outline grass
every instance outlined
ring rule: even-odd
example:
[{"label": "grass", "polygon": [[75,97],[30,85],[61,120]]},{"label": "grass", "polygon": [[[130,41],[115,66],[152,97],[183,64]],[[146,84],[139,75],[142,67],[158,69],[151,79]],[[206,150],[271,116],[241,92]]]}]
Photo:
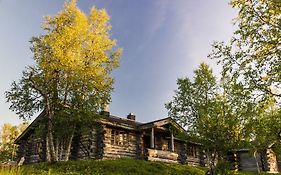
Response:
[{"label": "grass", "polygon": [[[129,159],[119,159],[117,160],[107,160],[99,161],[95,160],[73,161],[52,163],[42,163],[29,165],[25,165],[21,167],[11,167],[13,168],[6,167],[0,168],[0,175],[205,175],[207,168],[189,166],[189,165],[172,164],[168,164],[157,162],[153,162],[141,160]],[[239,175],[254,175],[258,173],[242,172],[231,172],[228,174]]]},{"label": "grass", "polygon": [[[194,167],[186,165],[164,164],[166,163],[153,162],[141,160],[129,159],[119,159],[117,160],[107,160],[99,161],[95,160],[73,161],[52,163],[42,163],[29,165],[25,165],[20,168],[4,168],[0,169],[0,174],[3,175],[65,175],[69,175],[67,174],[76,175],[194,175],[204,175],[207,169],[204,168]],[[17,172],[17,174],[14,173]]]},{"label": "grass", "polygon": [[118,160],[111,160],[95,161],[91,160],[79,161],[59,162],[54,164],[42,163],[43,164],[30,165],[24,166],[24,173],[32,175],[33,174],[46,174],[67,175],[65,174],[80,175],[122,175],[126,174],[135,175],[186,175],[192,174],[205,175],[205,169],[192,167],[187,165],[174,165],[162,163],[131,159],[120,159]]},{"label": "grass", "polygon": [[20,167],[0,167],[0,175],[21,175],[23,174]]}]

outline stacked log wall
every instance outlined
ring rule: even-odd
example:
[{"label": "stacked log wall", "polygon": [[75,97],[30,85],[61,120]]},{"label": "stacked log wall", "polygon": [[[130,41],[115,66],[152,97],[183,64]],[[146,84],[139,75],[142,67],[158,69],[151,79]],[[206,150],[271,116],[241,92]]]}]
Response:
[{"label": "stacked log wall", "polygon": [[186,163],[187,159],[186,150],[186,144],[184,142],[180,142],[176,141],[174,143],[175,147],[173,148],[175,148],[175,152],[179,155],[178,157],[178,161],[181,163]]},{"label": "stacked log wall", "polygon": [[128,139],[127,141],[128,143],[124,145],[115,145],[111,143],[111,133],[113,128],[115,131],[115,128],[104,127],[104,141],[103,139],[104,144],[103,155],[103,159],[111,159],[127,157],[137,158],[137,149],[138,151],[137,142],[137,134],[134,132],[130,131],[126,131],[126,132],[128,135]]},{"label": "stacked log wall", "polygon": [[256,158],[248,152],[238,152],[238,166],[239,170],[246,171],[258,171],[259,168],[260,172],[263,168],[262,167],[262,163],[260,154],[258,154],[257,153]]},{"label": "stacked log wall", "polygon": [[144,140],[144,133],[142,132],[138,133],[136,135],[136,158],[139,159],[145,159],[145,155]]},{"label": "stacked log wall", "polygon": [[266,157],[267,163],[267,167],[266,167],[268,172],[271,173],[278,173],[278,163],[276,155],[274,151],[272,151],[274,150],[270,148],[266,150]]},{"label": "stacked log wall", "polygon": [[76,159],[80,160],[92,158],[90,159],[96,159],[98,158],[97,151],[97,144],[99,141],[97,135],[98,133],[96,128],[93,129],[89,131],[86,131],[82,133],[75,136],[73,141],[72,148],[72,159],[76,160]]},{"label": "stacked log wall", "polygon": [[[33,134],[29,136],[26,141],[22,142],[20,145],[20,152],[19,159],[21,158],[20,156],[23,156],[25,159],[24,164],[31,163],[36,163],[44,161],[45,156],[44,155],[44,151],[45,143],[40,139],[36,138],[34,134]],[[42,144],[41,145],[39,149],[38,144]]]},{"label": "stacked log wall", "polygon": [[26,144],[26,140],[21,140],[18,147],[17,152],[17,159],[19,160],[26,155],[26,148],[27,150],[26,146],[27,148]]},{"label": "stacked log wall", "polygon": [[[198,166],[202,165],[202,155],[200,155],[200,149],[198,145],[189,143],[188,144],[187,143],[185,147],[186,149],[185,153],[186,155],[186,163],[194,166]],[[188,155],[187,151],[189,148],[190,147],[194,147],[196,151],[195,150],[195,155],[191,156],[192,155]]]}]

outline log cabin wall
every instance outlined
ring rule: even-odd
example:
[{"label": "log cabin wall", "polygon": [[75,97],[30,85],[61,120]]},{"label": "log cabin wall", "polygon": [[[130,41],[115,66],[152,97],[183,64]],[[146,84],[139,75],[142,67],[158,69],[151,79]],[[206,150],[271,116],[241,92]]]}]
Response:
[{"label": "log cabin wall", "polygon": [[272,148],[268,148],[266,151],[266,158],[267,162],[265,163],[267,163],[267,167],[266,168],[269,173],[278,173],[278,163],[276,155]]},{"label": "log cabin wall", "polygon": [[187,143],[186,146],[186,155],[187,155],[186,159],[186,163],[191,164],[189,165],[194,165],[198,166],[202,164],[201,156],[202,157],[200,154],[200,149],[198,145],[190,143]]},{"label": "log cabin wall", "polygon": [[155,132],[155,149],[160,150],[167,151],[171,151],[171,147],[170,144],[172,144],[168,142],[171,141],[165,138],[170,136],[170,135],[165,133],[159,132]]},{"label": "log cabin wall", "polygon": [[41,140],[43,139],[36,138],[34,134],[31,134],[27,139],[20,142],[18,153],[18,158],[25,157],[24,165],[25,164],[32,163],[36,163],[41,162],[45,160],[45,156],[44,151],[45,143]]},{"label": "log cabin wall", "polygon": [[28,141],[24,140],[21,140],[18,145],[20,146],[18,146],[17,155],[17,159],[19,160],[26,155],[27,146],[26,142]]},{"label": "log cabin wall", "polygon": [[83,133],[77,134],[76,135],[73,140],[71,152],[71,159],[75,160],[77,159],[79,160],[92,158],[93,159],[97,158],[96,157],[97,138],[97,130],[95,129],[91,129],[93,130],[85,131]]},{"label": "log cabin wall", "polygon": [[71,151],[71,159],[74,160],[93,159],[101,159],[103,156],[103,151],[104,145],[103,141],[104,135],[104,129],[102,129],[106,126],[101,125],[97,125],[91,129],[85,131],[81,133],[76,133],[74,139],[73,137],[73,141]]},{"label": "log cabin wall", "polygon": [[186,163],[187,156],[186,153],[186,144],[183,142],[175,140],[174,145],[175,143],[175,152],[179,155],[178,157],[178,161],[181,163]]},{"label": "log cabin wall", "polygon": [[136,158],[139,159],[145,159],[145,155],[146,151],[145,153],[144,142],[144,133],[142,132],[136,132]]},{"label": "log cabin wall", "polygon": [[[178,162],[183,163],[187,162],[193,164],[199,164],[199,155],[192,156],[187,156],[188,150],[185,143],[175,138],[167,128],[168,124],[170,126],[170,119],[162,119],[145,124],[136,122],[134,118],[126,118],[128,119],[112,116],[107,116],[97,123],[99,124],[90,130],[90,128],[81,133],[75,133],[72,145],[70,158],[71,160],[84,159],[111,159],[123,157],[128,157],[140,159],[146,159],[148,154],[148,149],[149,149],[156,154],[155,160],[159,157],[166,160],[172,160],[174,164]],[[40,141],[34,137],[35,133],[33,129],[29,126],[29,130],[22,135],[16,143],[20,145],[19,152],[19,159],[23,156],[25,156],[25,163],[33,163],[47,160],[44,154],[46,151],[46,146],[45,142]],[[199,154],[199,150],[195,152]],[[156,123],[157,127],[154,126]],[[33,123],[34,127],[36,127]]]},{"label": "log cabin wall", "polygon": [[263,170],[261,158],[260,154],[257,154],[255,158],[249,151],[239,151],[238,153],[237,151],[238,161],[238,169],[244,171],[258,171],[258,168],[261,172]]},{"label": "log cabin wall", "polygon": [[139,137],[137,133],[132,131],[122,129],[106,126],[104,129],[104,141],[103,139],[104,144],[103,155],[103,159],[112,159],[124,157],[128,157],[137,158],[138,153],[137,139],[138,141],[137,137]]}]

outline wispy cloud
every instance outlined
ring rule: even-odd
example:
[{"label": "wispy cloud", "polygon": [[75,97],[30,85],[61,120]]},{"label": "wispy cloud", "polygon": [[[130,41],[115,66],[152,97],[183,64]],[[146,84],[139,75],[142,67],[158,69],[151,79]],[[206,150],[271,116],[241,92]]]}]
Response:
[{"label": "wispy cloud", "polygon": [[167,15],[167,13],[169,5],[169,1],[167,0],[161,0],[157,1],[153,1],[156,2],[153,4],[154,8],[153,9],[153,15],[148,21],[148,26],[147,30],[150,35],[152,35],[156,33],[163,25],[166,19]]},{"label": "wispy cloud", "polygon": [[147,12],[147,18],[145,24],[146,25],[144,28],[145,38],[141,45],[140,44],[137,50],[140,51],[142,51],[147,44],[150,43],[151,40],[164,25],[166,21],[168,14],[169,7],[170,5],[170,1],[168,0],[159,0],[155,1],[152,1],[151,6],[151,7]]}]

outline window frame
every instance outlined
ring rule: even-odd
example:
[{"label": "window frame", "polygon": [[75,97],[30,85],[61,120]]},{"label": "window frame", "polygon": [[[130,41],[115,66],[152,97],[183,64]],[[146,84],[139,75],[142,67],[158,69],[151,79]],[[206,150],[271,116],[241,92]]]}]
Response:
[{"label": "window frame", "polygon": [[129,145],[129,134],[128,132],[114,129],[112,129],[111,132],[111,136],[110,141],[111,145],[120,146],[124,147]]}]

